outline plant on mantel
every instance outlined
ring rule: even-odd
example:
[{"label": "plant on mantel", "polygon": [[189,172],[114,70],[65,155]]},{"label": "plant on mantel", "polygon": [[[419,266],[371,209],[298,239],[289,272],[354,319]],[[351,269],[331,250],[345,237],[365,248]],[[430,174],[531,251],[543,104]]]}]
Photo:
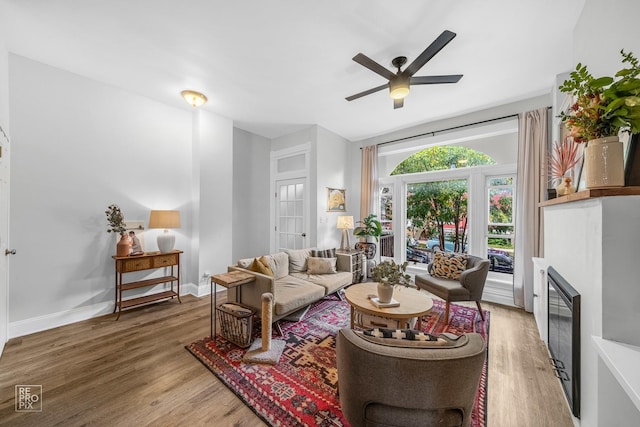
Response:
[{"label": "plant on mantel", "polygon": [[554,142],[552,155],[550,159],[550,175],[553,181],[560,181],[579,163],[582,158],[582,156],[579,151],[579,146],[572,137],[568,136],[559,144]]},{"label": "plant on mantel", "polygon": [[570,78],[559,87],[560,91],[574,95],[573,103],[566,112],[561,112],[559,117],[568,127],[570,136],[578,143],[609,136],[617,136],[621,129],[635,133],[640,132],[640,70],[640,64],[638,60],[631,52],[627,53],[621,49],[622,64],[627,64],[627,68],[623,68],[612,77],[607,76],[598,78],[594,78],[589,72],[586,66],[578,63],[575,70],[570,73]]}]

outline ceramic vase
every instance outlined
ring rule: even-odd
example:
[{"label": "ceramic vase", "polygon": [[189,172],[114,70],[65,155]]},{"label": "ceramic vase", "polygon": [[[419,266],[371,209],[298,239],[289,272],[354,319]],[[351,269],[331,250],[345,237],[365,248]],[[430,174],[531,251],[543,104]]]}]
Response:
[{"label": "ceramic vase", "polygon": [[122,235],[120,240],[118,241],[117,246],[116,256],[120,257],[129,255],[131,247],[131,242],[128,236],[125,234],[126,235]]},{"label": "ceramic vase", "polygon": [[387,303],[391,302],[393,296],[394,286],[387,283],[378,283],[377,287],[378,297],[380,302],[383,303]]},{"label": "ceramic vase", "polygon": [[584,156],[585,160],[586,187],[589,189],[596,188],[619,187],[624,186],[624,168],[623,145],[617,136],[611,136],[588,141]]},{"label": "ceramic vase", "polygon": [[559,183],[556,187],[557,196],[562,196],[574,193],[576,192],[576,189],[572,182],[572,178],[570,176],[566,176],[562,178],[561,178]]}]

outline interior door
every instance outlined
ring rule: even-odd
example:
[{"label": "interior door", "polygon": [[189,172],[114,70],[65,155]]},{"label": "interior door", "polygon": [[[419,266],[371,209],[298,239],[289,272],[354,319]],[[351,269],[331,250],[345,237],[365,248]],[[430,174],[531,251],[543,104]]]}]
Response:
[{"label": "interior door", "polygon": [[281,251],[285,249],[301,249],[307,247],[307,239],[306,228],[307,224],[306,199],[307,197],[305,185],[305,178],[296,178],[276,181],[276,204],[275,220],[276,247],[277,251]]},{"label": "interior door", "polygon": [[9,238],[9,204],[10,156],[9,137],[0,123],[0,356],[8,337],[8,260],[8,256],[11,252],[8,246]]}]

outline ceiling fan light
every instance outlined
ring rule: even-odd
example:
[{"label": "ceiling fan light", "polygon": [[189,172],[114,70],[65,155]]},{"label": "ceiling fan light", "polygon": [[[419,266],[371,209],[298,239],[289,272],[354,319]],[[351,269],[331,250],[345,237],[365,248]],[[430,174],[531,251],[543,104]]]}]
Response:
[{"label": "ceiling fan light", "polygon": [[202,93],[190,90],[183,90],[181,93],[182,97],[191,105],[194,107],[198,107],[205,104],[207,101],[207,97]]},{"label": "ceiling fan light", "polygon": [[393,81],[390,81],[389,85],[390,93],[390,97],[393,99],[402,99],[406,97],[409,93],[410,89],[409,88],[409,79],[397,79]]}]

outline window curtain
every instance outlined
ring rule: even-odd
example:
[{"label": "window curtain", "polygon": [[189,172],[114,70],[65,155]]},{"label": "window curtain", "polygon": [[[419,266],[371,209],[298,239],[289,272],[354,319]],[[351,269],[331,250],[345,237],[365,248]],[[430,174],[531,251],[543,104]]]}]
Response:
[{"label": "window curtain", "polygon": [[378,176],[377,165],[378,149],[377,145],[362,147],[361,191],[360,218],[361,219],[372,213],[376,213],[377,198],[378,192]]},{"label": "window curtain", "polygon": [[542,221],[541,210],[537,205],[544,199],[546,170],[545,163],[548,139],[548,127],[547,108],[540,109],[519,114],[518,158],[517,165],[518,174],[516,194],[515,217],[516,240],[515,246],[514,293],[514,303],[529,312],[533,312],[533,266],[532,257],[539,257],[542,252]]}]

